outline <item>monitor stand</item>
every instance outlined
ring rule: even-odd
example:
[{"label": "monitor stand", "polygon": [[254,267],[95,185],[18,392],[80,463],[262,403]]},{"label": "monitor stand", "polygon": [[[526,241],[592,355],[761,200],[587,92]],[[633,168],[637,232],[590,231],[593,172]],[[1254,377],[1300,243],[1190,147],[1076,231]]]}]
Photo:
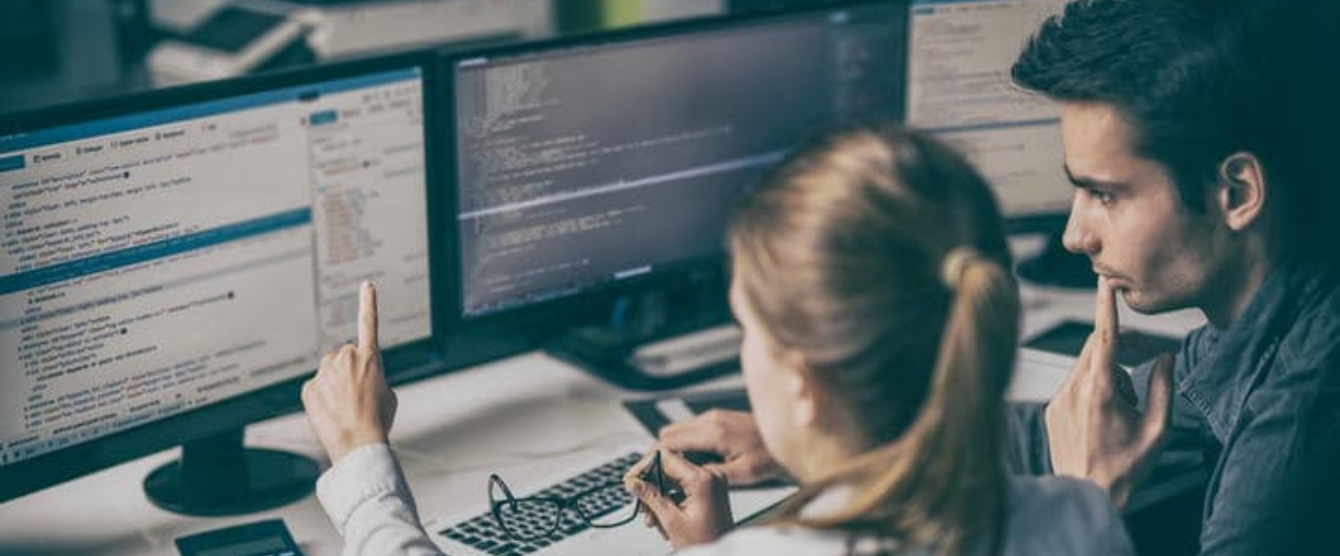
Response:
[{"label": "monitor stand", "polygon": [[1093,289],[1097,283],[1097,277],[1092,270],[1092,264],[1087,256],[1072,253],[1064,247],[1061,232],[1047,233],[1045,246],[1041,252],[1032,258],[1020,261],[1017,266],[1017,274],[1023,279],[1034,284],[1073,289]]},{"label": "monitor stand", "polygon": [[181,458],[155,469],[144,481],[144,489],[150,501],[164,510],[194,516],[219,516],[247,514],[274,508],[302,498],[311,492],[319,473],[318,465],[314,460],[298,454],[243,446],[244,430],[237,429],[183,444]]},{"label": "monitor stand", "polygon": [[[631,312],[637,315],[634,319],[611,319],[611,324],[578,327],[563,333],[545,349],[551,355],[584,369],[609,382],[628,389],[643,390],[673,389],[740,370],[739,349],[742,335],[724,310],[711,308],[711,303],[685,312],[677,301],[653,295],[615,303],[614,314]],[[639,308],[628,312],[626,303],[635,304]],[[679,315],[671,317],[672,308],[681,311]]]}]

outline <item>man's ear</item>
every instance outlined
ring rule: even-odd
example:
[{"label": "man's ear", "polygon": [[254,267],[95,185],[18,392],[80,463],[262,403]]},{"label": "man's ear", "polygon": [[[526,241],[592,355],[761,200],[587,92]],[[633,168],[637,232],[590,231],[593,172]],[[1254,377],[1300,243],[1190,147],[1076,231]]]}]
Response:
[{"label": "man's ear", "polygon": [[1218,186],[1216,200],[1223,215],[1225,224],[1234,231],[1243,231],[1258,221],[1262,216],[1268,193],[1268,186],[1263,166],[1256,155],[1246,152],[1239,152],[1229,156],[1220,165],[1217,176]]}]

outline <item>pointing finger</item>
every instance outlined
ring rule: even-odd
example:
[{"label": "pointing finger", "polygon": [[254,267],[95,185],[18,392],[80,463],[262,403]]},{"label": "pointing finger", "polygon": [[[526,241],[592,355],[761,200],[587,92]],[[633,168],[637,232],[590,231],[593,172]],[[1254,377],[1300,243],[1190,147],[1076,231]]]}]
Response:
[{"label": "pointing finger", "polygon": [[1115,295],[1115,291],[1105,277],[1100,276],[1096,296],[1094,331],[1090,339],[1093,344],[1091,354],[1090,367],[1097,376],[1094,378],[1108,386],[1112,385],[1113,379],[1110,370],[1113,366],[1114,356],[1117,346],[1117,336],[1119,328]]},{"label": "pointing finger", "polygon": [[378,348],[378,321],[376,301],[376,292],[371,282],[365,281],[360,286],[358,325],[358,343],[360,350],[372,351]]},{"label": "pointing finger", "polygon": [[1149,378],[1149,396],[1148,403],[1141,428],[1142,437],[1147,449],[1158,443],[1162,439],[1171,417],[1171,412],[1173,392],[1173,382],[1172,377],[1175,358],[1168,354],[1163,354],[1156,361]]},{"label": "pointing finger", "polygon": [[1081,387],[1088,379],[1090,372],[1089,362],[1090,362],[1093,349],[1093,337],[1091,334],[1083,346],[1070,373],[1066,377],[1060,388],[1056,392],[1064,392],[1075,391]]}]

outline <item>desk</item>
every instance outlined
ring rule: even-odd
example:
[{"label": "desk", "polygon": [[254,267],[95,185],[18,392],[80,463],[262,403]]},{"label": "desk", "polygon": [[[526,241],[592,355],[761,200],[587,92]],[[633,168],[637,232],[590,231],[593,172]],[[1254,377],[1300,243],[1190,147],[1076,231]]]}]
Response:
[{"label": "desk", "polygon": [[[423,519],[429,520],[461,510],[463,504],[478,503],[489,473],[495,470],[519,481],[534,480],[578,451],[597,448],[646,434],[618,402],[635,394],[617,389],[542,353],[531,353],[398,387],[399,412],[391,439],[399,454]],[[0,505],[0,555],[101,555],[176,556],[174,537],[265,518],[282,517],[307,556],[338,556],[342,544],[313,495],[277,510],[230,518],[192,518],[164,512],[147,501],[140,484],[151,469],[178,456],[174,449],[112,468]],[[1093,294],[1026,287],[1023,293],[1025,337],[1066,319],[1092,320]],[[302,414],[294,414],[247,427],[247,445],[275,447],[325,459]],[[1153,317],[1137,315],[1121,307],[1122,325],[1179,336],[1203,322],[1198,313],[1185,311]],[[1022,368],[1016,375],[1011,398],[1044,397],[1059,385],[1065,374]],[[740,385],[738,374],[695,387],[704,388]]]}]

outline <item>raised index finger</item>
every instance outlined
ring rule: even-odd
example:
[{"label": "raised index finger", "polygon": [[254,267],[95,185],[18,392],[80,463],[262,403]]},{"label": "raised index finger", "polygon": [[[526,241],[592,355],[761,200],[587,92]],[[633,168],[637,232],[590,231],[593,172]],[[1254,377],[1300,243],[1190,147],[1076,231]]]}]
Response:
[{"label": "raised index finger", "polygon": [[377,332],[378,324],[375,287],[368,281],[364,281],[361,285],[360,290],[358,324],[358,345],[361,350],[377,350],[378,342]]},{"label": "raised index finger", "polygon": [[1107,382],[1111,382],[1111,370],[1117,345],[1117,339],[1119,328],[1115,291],[1105,277],[1099,277],[1096,299],[1094,329],[1091,350],[1091,367]]}]

